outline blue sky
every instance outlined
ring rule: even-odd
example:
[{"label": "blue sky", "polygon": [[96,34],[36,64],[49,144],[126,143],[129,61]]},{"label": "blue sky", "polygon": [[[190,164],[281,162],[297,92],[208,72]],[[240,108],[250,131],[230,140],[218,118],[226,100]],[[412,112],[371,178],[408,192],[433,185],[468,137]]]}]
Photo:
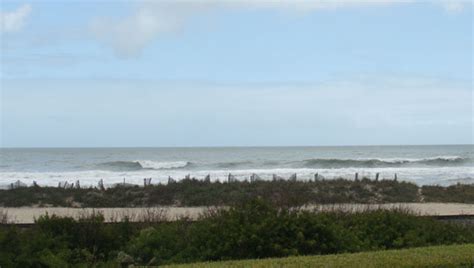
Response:
[{"label": "blue sky", "polygon": [[151,2],[129,1],[82,1],[67,3],[56,1],[2,1],[1,8],[1,145],[5,147],[170,146],[331,145],[406,144],[449,144],[472,143],[473,135],[472,83],[473,78],[472,1],[383,1],[353,0],[344,2],[332,1],[157,1]]}]

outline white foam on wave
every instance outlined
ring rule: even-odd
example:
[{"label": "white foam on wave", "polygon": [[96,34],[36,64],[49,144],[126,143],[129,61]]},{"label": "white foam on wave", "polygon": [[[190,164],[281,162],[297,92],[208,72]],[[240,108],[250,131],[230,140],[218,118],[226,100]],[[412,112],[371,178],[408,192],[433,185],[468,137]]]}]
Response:
[{"label": "white foam on wave", "polygon": [[57,186],[59,182],[67,181],[72,183],[79,179],[82,186],[96,186],[99,180],[103,179],[105,185],[110,186],[117,183],[122,183],[125,178],[127,183],[143,185],[143,178],[152,178],[152,183],[166,183],[169,175],[177,180],[184,178],[187,175],[201,179],[210,174],[213,181],[218,180],[223,181],[227,180],[229,172],[239,180],[249,179],[250,174],[258,174],[263,180],[271,180],[274,173],[285,178],[287,178],[296,172],[298,179],[305,180],[312,179],[315,173],[323,176],[328,179],[339,178],[353,179],[356,172],[359,173],[359,178],[365,177],[374,178],[376,173],[380,173],[380,179],[393,179],[395,172],[399,180],[404,180],[416,183],[420,185],[428,185],[432,184],[449,185],[455,184],[459,182],[464,183],[474,183],[474,168],[470,167],[447,167],[425,168],[399,168],[350,168],[328,169],[292,168],[228,170],[224,169],[212,170],[189,171],[176,169],[164,170],[153,169],[137,171],[126,171],[120,172],[96,170],[92,171],[56,172],[0,172],[0,187],[4,188],[16,181],[19,180],[30,185],[35,181],[40,185],[49,186]]},{"label": "white foam on wave", "polygon": [[[438,156],[423,158],[358,158],[355,160],[359,160],[366,161],[375,160],[385,162],[395,163],[404,162],[419,162],[426,161],[439,160],[454,161],[459,160],[463,160],[464,158],[460,156],[451,155],[448,155],[444,156]],[[354,160],[349,158],[350,159],[340,159],[343,160]]]},{"label": "white foam on wave", "polygon": [[162,162],[147,160],[136,160],[143,168],[156,169],[164,169],[181,168],[185,167],[190,163],[187,161],[182,161],[166,162]]}]

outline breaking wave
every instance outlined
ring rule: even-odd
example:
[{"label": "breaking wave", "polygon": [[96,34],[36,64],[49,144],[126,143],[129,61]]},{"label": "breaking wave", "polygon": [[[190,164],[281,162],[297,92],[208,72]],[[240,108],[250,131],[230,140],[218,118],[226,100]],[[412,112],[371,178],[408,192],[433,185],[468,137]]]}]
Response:
[{"label": "breaking wave", "polygon": [[124,161],[117,161],[101,163],[95,166],[97,168],[112,171],[128,171],[151,170],[180,170],[184,169],[203,170],[218,170],[222,169],[231,170],[239,169],[284,168],[298,168],[321,169],[354,168],[388,168],[411,167],[455,167],[470,166],[474,164],[473,159],[456,156],[439,156],[430,158],[375,158],[371,159],[367,158],[354,159],[330,158],[318,158],[287,162],[281,161],[265,161],[261,162],[257,161],[245,161],[202,163],[194,163],[187,161],[167,161],[163,162],[148,160]]},{"label": "breaking wave", "polygon": [[108,170],[119,171],[130,171],[137,170],[135,171],[146,169],[153,170],[175,169],[184,168],[190,166],[191,162],[186,161],[166,162],[162,162],[147,160],[138,160],[136,161],[117,161],[101,163],[97,165],[100,168],[104,168]]},{"label": "breaking wave", "polygon": [[302,166],[308,168],[335,168],[358,167],[409,167],[438,166],[442,167],[449,166],[461,166],[469,163],[470,159],[457,156],[439,156],[439,157],[412,159],[393,158],[391,159],[310,159],[302,161]]}]

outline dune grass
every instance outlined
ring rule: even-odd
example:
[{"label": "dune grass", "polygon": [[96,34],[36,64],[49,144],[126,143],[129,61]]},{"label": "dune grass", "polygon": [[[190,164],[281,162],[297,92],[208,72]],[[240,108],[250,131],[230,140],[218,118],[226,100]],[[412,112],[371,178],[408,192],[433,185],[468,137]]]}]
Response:
[{"label": "dune grass", "polygon": [[256,260],[228,261],[220,262],[210,262],[182,265],[166,266],[169,267],[264,267],[474,267],[474,244],[466,244],[462,245],[436,246],[397,250],[390,250],[358,253],[294,257],[282,258],[275,258]]},{"label": "dune grass", "polygon": [[[357,181],[340,179],[311,181],[303,181],[283,180],[250,182],[246,181],[224,182],[212,182],[193,179],[184,179],[166,184],[150,185],[146,187],[115,185],[117,186],[104,189],[96,188],[64,188],[32,186],[4,190],[0,189],[0,206],[7,207],[34,206],[46,207],[50,206],[67,207],[136,207],[159,206],[224,206],[231,205],[255,198],[260,197],[280,206],[298,206],[311,203],[322,204],[345,203],[382,203],[405,202],[417,202],[419,187],[413,183],[390,180],[382,180],[378,181],[363,179]],[[445,199],[449,201],[449,193]]]}]

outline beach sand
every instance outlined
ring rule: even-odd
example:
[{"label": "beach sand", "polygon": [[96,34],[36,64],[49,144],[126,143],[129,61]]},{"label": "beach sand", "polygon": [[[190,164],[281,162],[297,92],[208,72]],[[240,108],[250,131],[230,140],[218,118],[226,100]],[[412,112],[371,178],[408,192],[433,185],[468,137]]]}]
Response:
[{"label": "beach sand", "polygon": [[[131,221],[139,222],[148,220],[152,221],[163,220],[173,221],[181,217],[188,217],[191,219],[197,219],[200,214],[207,211],[209,207],[154,207],[146,208],[142,207],[136,208],[77,208],[55,207],[46,208],[28,207],[20,207],[16,208],[8,207],[4,207],[0,209],[0,214],[8,214],[8,222],[20,224],[29,224],[34,223],[34,220],[47,213],[50,215],[67,216],[78,218],[96,213],[103,214],[106,222],[120,221],[126,217]],[[333,210],[356,211],[371,210],[379,208],[393,209],[398,208],[407,209],[422,216],[443,216],[466,215],[474,215],[474,204],[452,203],[392,203],[388,204],[345,204],[313,205],[304,207],[304,209]]]}]

